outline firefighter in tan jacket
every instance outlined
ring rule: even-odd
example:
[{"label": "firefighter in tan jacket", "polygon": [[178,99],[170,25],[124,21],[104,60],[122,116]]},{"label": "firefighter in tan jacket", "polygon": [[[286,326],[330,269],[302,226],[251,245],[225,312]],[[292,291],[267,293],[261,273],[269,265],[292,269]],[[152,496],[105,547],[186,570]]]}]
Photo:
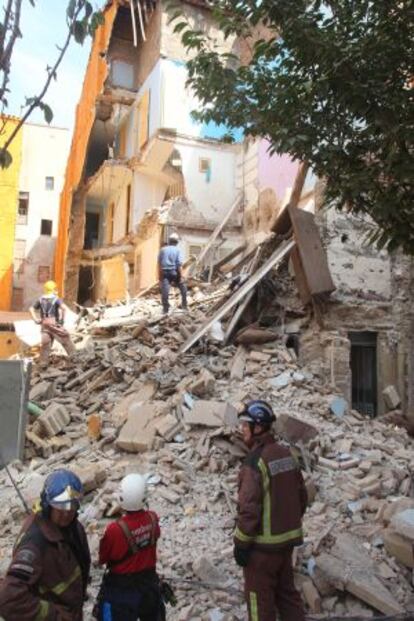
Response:
[{"label": "firefighter in tan jacket", "polygon": [[236,561],[244,570],[245,592],[250,621],[276,621],[277,610],[283,621],[305,621],[302,601],[294,585],[292,561],[293,547],[303,543],[302,519],[307,503],[307,494],[302,475],[296,462],[287,448],[276,442],[270,430],[275,417],[270,405],[263,401],[257,400],[248,403],[239,417],[244,441],[251,450],[240,470],[237,525],[234,538],[234,553]]},{"label": "firefighter in tan jacket", "polygon": [[27,517],[13,552],[13,557],[5,578],[0,587],[0,619],[7,621],[82,621],[83,617],[82,611],[90,569],[90,555],[85,531],[77,519],[77,513],[82,492],[82,486],[78,477],[70,471],[62,469],[53,472],[47,477],[41,497],[40,510]]}]

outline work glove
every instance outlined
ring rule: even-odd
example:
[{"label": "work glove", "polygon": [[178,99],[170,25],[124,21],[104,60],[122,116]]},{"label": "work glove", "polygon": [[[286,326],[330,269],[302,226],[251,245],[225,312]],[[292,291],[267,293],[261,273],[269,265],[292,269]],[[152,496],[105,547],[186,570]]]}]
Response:
[{"label": "work glove", "polygon": [[248,564],[250,556],[251,551],[250,548],[243,548],[236,545],[234,547],[234,557],[236,562],[238,566],[242,567],[246,567]]}]

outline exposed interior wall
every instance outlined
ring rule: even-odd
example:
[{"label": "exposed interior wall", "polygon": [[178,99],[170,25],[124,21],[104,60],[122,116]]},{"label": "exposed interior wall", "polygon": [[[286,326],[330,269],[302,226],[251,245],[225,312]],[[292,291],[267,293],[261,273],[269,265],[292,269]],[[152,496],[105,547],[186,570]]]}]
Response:
[{"label": "exposed interior wall", "polygon": [[151,176],[137,171],[134,173],[133,186],[133,224],[135,230],[147,211],[159,207],[163,201],[168,187],[166,183],[153,176]]},{"label": "exposed interior wall", "polygon": [[[120,60],[131,64],[134,69],[134,81],[133,90],[137,91],[141,86],[153,68],[160,55],[161,45],[161,3],[158,2],[154,12],[145,27],[146,41],[143,40],[138,27],[138,43],[135,48],[133,44],[133,34],[130,7],[121,7],[118,12],[113,29],[113,34],[108,51],[108,61],[110,65],[113,60]],[[108,77],[108,85],[116,87],[111,78],[111,71]]]},{"label": "exposed interior wall", "polygon": [[[233,34],[226,39],[222,30],[218,28],[216,21],[213,18],[210,10],[198,6],[194,7],[183,1],[180,7],[183,16],[193,28],[202,30],[212,39],[218,52],[230,52],[235,44],[236,38]],[[162,16],[161,55],[164,57],[185,62],[195,55],[195,51],[186,49],[181,40],[181,37],[173,32],[177,22],[171,22],[171,18],[174,12],[174,8],[167,10],[165,2],[162,2],[163,8]]]},{"label": "exposed interior wall", "polygon": [[125,260],[124,256],[117,256],[100,262],[97,272],[97,280],[94,293],[96,299],[108,302],[112,302],[126,299],[128,288],[128,266]]},{"label": "exposed interior wall", "polygon": [[[0,168],[0,232],[1,236],[0,253],[0,310],[10,310],[12,305],[13,268],[13,264],[16,218],[17,214],[19,185],[19,179],[21,163],[22,143],[22,133],[21,130],[11,144],[9,150],[13,159],[12,163],[9,167],[4,169]],[[0,145],[4,144],[7,139],[11,134],[18,122],[17,118],[12,117],[8,118],[0,138]]]},{"label": "exposed interior wall", "polygon": [[76,299],[77,289],[72,288],[75,283],[73,276],[73,271],[79,269],[78,257],[72,255],[75,265],[68,265],[68,271],[72,272],[70,282],[65,282],[65,275],[68,258],[69,235],[71,223],[72,197],[78,186],[82,176],[90,133],[95,119],[96,101],[97,97],[103,90],[108,71],[105,55],[107,50],[117,9],[117,3],[113,3],[105,8],[105,23],[98,28],[95,35],[85,77],[81,97],[76,112],[76,117],[70,153],[67,163],[64,186],[61,197],[60,205],[59,226],[55,257],[55,278],[61,291],[71,299]]},{"label": "exposed interior wall", "polygon": [[135,292],[139,291],[155,284],[158,280],[158,254],[161,246],[162,232],[162,227],[159,223],[157,213],[152,217],[147,217],[140,225],[138,238],[136,241],[136,245],[134,265],[135,285]]}]

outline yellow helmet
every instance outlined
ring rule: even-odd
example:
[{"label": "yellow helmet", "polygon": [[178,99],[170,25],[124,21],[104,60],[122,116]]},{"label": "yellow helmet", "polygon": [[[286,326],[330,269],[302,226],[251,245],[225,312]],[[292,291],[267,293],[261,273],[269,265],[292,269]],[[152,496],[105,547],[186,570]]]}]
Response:
[{"label": "yellow helmet", "polygon": [[51,294],[57,292],[57,285],[54,281],[50,280],[44,283],[44,293],[47,294]]}]

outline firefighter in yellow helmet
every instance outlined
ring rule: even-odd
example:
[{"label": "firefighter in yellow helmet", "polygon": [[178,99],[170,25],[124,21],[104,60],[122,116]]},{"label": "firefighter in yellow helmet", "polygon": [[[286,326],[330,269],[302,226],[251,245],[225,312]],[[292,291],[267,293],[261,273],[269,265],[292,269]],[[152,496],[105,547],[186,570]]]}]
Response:
[{"label": "firefighter in yellow helmet", "polygon": [[57,286],[54,281],[49,280],[44,285],[44,294],[30,307],[29,311],[34,321],[41,326],[41,341],[40,362],[41,366],[46,367],[48,363],[50,352],[54,339],[60,342],[69,356],[75,353],[75,348],[67,331],[63,326],[65,317],[66,307],[61,299],[58,297]]}]

